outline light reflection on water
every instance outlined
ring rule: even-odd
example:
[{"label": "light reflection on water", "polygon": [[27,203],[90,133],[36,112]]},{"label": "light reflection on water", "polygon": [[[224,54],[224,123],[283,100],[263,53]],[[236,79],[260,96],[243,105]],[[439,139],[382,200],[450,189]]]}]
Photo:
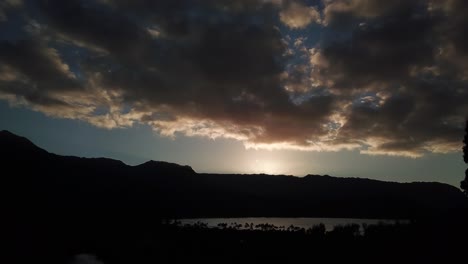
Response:
[{"label": "light reflection on water", "polygon": [[363,219],[341,218],[266,218],[268,217],[262,218],[253,217],[251,218],[208,218],[186,219],[177,220],[183,225],[194,225],[198,223],[203,223],[210,227],[219,227],[218,224],[227,224],[227,226],[232,226],[237,223],[240,229],[245,229],[246,224],[253,224],[253,226],[264,224],[275,225],[273,226],[287,228],[291,225],[295,227],[307,229],[320,224],[324,224],[326,231],[331,231],[336,226],[342,225],[357,224],[361,226],[364,224],[370,225],[381,224],[395,224],[397,223],[406,224],[410,222],[406,220],[374,219]]}]

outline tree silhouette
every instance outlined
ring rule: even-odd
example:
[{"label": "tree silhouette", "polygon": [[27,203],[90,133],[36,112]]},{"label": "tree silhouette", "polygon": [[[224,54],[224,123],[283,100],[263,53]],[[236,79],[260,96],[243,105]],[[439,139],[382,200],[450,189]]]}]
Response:
[{"label": "tree silhouette", "polygon": [[[464,161],[467,165],[468,163],[468,120],[467,118],[465,129],[465,134],[463,142],[464,142],[463,151],[463,155]],[[459,186],[463,189],[465,194],[468,195],[468,168],[465,172],[465,179],[461,182],[461,186]]]}]

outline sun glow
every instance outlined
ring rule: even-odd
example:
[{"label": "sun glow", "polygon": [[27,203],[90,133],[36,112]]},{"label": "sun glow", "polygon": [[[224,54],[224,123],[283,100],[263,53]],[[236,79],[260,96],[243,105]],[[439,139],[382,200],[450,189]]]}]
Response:
[{"label": "sun glow", "polygon": [[252,163],[252,171],[255,173],[276,174],[285,174],[284,169],[281,163],[270,160],[260,159],[254,159]]}]

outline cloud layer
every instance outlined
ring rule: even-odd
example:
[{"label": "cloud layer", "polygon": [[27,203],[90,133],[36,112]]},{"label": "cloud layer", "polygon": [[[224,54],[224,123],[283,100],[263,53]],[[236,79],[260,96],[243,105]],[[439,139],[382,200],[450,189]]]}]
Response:
[{"label": "cloud layer", "polygon": [[464,34],[468,26],[468,2],[461,0],[440,1],[436,0],[398,1],[326,0],[322,2],[255,0],[229,1],[188,1],[72,0],[68,1],[43,0],[34,2],[10,1],[15,8],[9,8],[8,17],[22,22],[21,26],[6,18],[0,25],[10,30],[0,32],[0,98],[56,117],[83,120],[103,128],[130,127],[137,123],[146,124],[162,135],[173,137],[178,135],[233,138],[252,148],[336,151],[343,149],[359,149],[361,153],[418,157],[428,153],[446,153],[460,150],[464,120],[468,114],[468,42]]}]

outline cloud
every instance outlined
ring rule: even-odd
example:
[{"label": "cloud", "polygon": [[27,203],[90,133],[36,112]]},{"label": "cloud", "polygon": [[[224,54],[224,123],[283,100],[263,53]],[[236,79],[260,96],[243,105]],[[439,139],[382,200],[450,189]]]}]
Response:
[{"label": "cloud", "polygon": [[279,16],[282,23],[293,29],[301,29],[307,27],[309,24],[314,23],[320,24],[321,22],[320,13],[315,7],[307,6],[302,3],[294,1],[287,4],[284,9],[280,11]]},{"label": "cloud", "polygon": [[327,25],[337,27],[346,27],[353,26],[357,19],[369,19],[391,17],[398,13],[406,13],[410,14],[416,12],[414,11],[428,3],[426,1],[414,0],[399,0],[389,1],[367,0],[324,0],[325,7],[323,11],[324,15],[324,24]]},{"label": "cloud", "polygon": [[[468,24],[462,13],[467,4],[463,1],[392,1],[386,4],[379,1],[324,1],[322,11],[299,2],[254,0],[232,1],[130,1],[124,0],[66,1],[50,0],[31,3],[16,12],[26,12],[23,26],[15,29],[26,37],[19,38],[3,35],[0,44],[0,99],[57,117],[82,120],[107,129],[145,124],[164,136],[175,137],[179,135],[237,139],[249,148],[319,151],[359,150],[362,154],[420,157],[428,153],[447,153],[459,150],[464,120],[468,114],[468,62],[468,52],[464,30]],[[301,33],[300,37],[295,30],[320,21],[320,12],[325,15],[321,33]],[[288,27],[279,27],[284,22]]]},{"label": "cloud", "polygon": [[[381,154],[419,157],[428,152],[442,153],[459,151],[460,130],[463,120],[468,114],[468,106],[462,102],[468,100],[468,92],[466,88],[466,65],[462,65],[458,60],[463,54],[463,49],[449,49],[464,39],[458,30],[464,27],[463,23],[455,22],[451,18],[454,14],[449,13],[427,14],[426,8],[410,9],[417,1],[378,7],[371,4],[366,8],[358,8],[363,1],[349,1],[345,8],[340,9],[341,15],[359,22],[361,18],[366,18],[366,25],[350,29],[352,33],[341,41],[334,41],[311,53],[311,62],[314,66],[313,77],[316,81],[325,85],[337,96],[353,98],[352,104],[348,105],[346,112],[347,122],[340,130],[340,136],[347,138],[357,137],[362,139],[369,147],[361,152],[367,154]],[[452,28],[454,37],[446,30],[440,30],[447,27]],[[341,1],[333,1],[329,5],[345,3]]]},{"label": "cloud", "polygon": [[1,2],[0,3],[0,23],[7,20],[7,12],[22,7],[23,3],[23,1],[21,0],[5,0]]},{"label": "cloud", "polygon": [[19,41],[15,43],[4,41],[0,43],[0,56],[1,60],[0,69],[0,81],[4,85],[0,86],[0,91],[17,95],[22,97],[33,104],[61,106],[61,102],[55,96],[63,96],[70,95],[75,91],[80,90],[80,85],[76,79],[74,74],[70,71],[68,65],[62,62],[56,50],[48,47],[37,41]]}]

